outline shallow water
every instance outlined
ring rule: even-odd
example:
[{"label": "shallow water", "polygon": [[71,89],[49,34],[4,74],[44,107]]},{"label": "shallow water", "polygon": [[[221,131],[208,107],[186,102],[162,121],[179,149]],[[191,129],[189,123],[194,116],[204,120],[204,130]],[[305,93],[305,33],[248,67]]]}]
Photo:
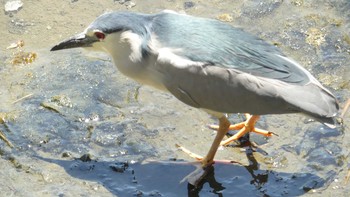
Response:
[{"label": "shallow water", "polygon": [[[0,45],[2,49],[0,56],[0,115],[5,121],[0,123],[0,129],[15,148],[10,148],[4,141],[0,141],[0,164],[3,168],[0,172],[0,196],[194,196],[308,196],[348,196],[350,186],[345,180],[349,170],[349,112],[344,119],[344,129],[330,129],[316,122],[311,122],[304,115],[264,115],[258,123],[261,128],[268,129],[278,134],[267,140],[252,134],[251,139],[261,146],[253,151],[248,147],[228,147],[218,151],[217,158],[236,161],[232,164],[216,163],[213,171],[197,189],[191,188],[186,181],[180,181],[197,167],[193,160],[176,148],[174,144],[180,144],[203,156],[209,148],[215,133],[206,126],[217,122],[204,112],[184,105],[170,95],[138,84],[120,74],[105,54],[86,52],[80,49],[55,52],[49,52],[50,48],[62,40],[81,31],[100,14],[106,11],[127,9],[125,4],[112,1],[99,2],[93,1],[24,1],[23,8],[12,14],[1,13],[0,22]],[[350,57],[350,3],[346,1],[296,1],[209,1],[167,1],[135,0],[136,6],[128,10],[152,13],[165,9],[171,9],[209,18],[216,18],[222,14],[229,14],[232,18],[230,24],[241,27],[277,45],[288,55],[302,64],[335,94],[341,103],[350,97],[350,70],[348,64]],[[22,50],[36,53],[38,58],[31,64],[13,66],[10,62],[16,49],[7,50],[6,47],[20,39],[25,43]],[[234,123],[244,119],[238,115],[233,115],[229,117]]]}]

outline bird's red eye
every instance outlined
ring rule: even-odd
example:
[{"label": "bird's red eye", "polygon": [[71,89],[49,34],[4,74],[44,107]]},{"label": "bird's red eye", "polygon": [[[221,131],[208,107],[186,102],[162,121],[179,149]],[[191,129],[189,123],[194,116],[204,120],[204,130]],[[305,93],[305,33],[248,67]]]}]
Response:
[{"label": "bird's red eye", "polygon": [[100,40],[104,40],[105,38],[105,34],[101,32],[95,32],[95,36]]}]

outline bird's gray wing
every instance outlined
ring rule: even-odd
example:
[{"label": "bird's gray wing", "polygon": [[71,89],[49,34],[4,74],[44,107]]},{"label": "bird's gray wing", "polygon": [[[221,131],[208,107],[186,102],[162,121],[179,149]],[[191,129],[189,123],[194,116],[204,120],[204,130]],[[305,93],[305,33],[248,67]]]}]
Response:
[{"label": "bird's gray wing", "polygon": [[241,29],[235,28],[219,21],[194,17],[186,15],[182,15],[170,13],[162,13],[153,19],[152,30],[164,47],[179,49],[176,54],[196,62],[205,62],[210,65],[234,69],[257,76],[280,80],[288,83],[301,84],[307,84],[312,78],[302,67],[285,57],[281,51],[276,47],[266,42],[261,39],[246,32]]},{"label": "bird's gray wing", "polygon": [[228,68],[224,66],[211,65],[201,62],[195,62],[177,55],[166,49],[161,49],[158,54],[156,65],[157,70],[162,76],[162,83],[168,91],[181,101],[193,107],[205,109],[212,112],[229,113],[248,113],[257,115],[266,114],[270,114],[293,113],[302,112],[309,115],[322,122],[332,124],[334,114],[338,111],[338,106],[333,95],[316,81],[301,86],[293,83],[287,83],[282,81],[269,78],[256,76],[233,68]]},{"label": "bird's gray wing", "polygon": [[192,106],[225,113],[235,113],[239,112],[257,114],[303,112],[319,119],[326,118],[325,123],[337,110],[338,106],[333,95],[326,89],[307,71],[295,62],[289,59],[276,47],[267,43],[259,38],[241,30],[215,20],[210,20],[184,15],[162,13],[154,17],[152,23],[152,33],[159,44],[159,48],[165,48],[171,52],[163,54],[164,59],[158,63],[163,68],[164,73],[168,73],[165,85],[169,91],[182,101]]}]

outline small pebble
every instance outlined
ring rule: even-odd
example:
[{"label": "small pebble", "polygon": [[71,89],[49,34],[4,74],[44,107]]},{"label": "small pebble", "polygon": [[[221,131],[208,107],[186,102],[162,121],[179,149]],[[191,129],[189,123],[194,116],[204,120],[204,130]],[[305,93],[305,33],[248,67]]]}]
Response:
[{"label": "small pebble", "polygon": [[92,156],[89,154],[85,154],[83,155],[78,159],[84,162],[87,162],[92,161]]},{"label": "small pebble", "polygon": [[118,3],[123,4],[131,0],[114,0],[114,2],[120,2]]},{"label": "small pebble", "polygon": [[116,163],[112,165],[109,166],[112,170],[116,172],[123,173],[129,166],[130,165],[126,162],[120,162]]},{"label": "small pebble", "polygon": [[131,1],[127,1],[129,2],[125,3],[125,5],[127,8],[128,9],[129,9],[136,6],[136,3],[135,3]]},{"label": "small pebble", "polygon": [[18,11],[21,7],[22,9],[23,3],[23,2],[19,0],[14,0],[16,1],[7,1],[5,5],[5,10],[6,14],[8,12],[13,12]]},{"label": "small pebble", "polygon": [[190,1],[186,2],[184,4],[184,9],[188,9],[194,7],[195,5],[195,3]]},{"label": "small pebble", "polygon": [[65,153],[62,153],[62,157],[65,158],[72,157],[71,153],[67,152],[63,152]]}]

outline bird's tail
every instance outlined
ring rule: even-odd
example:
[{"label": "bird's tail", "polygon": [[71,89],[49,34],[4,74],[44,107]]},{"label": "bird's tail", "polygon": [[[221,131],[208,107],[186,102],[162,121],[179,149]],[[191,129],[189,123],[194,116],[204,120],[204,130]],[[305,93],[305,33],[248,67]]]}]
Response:
[{"label": "bird's tail", "polygon": [[[282,96],[288,102],[292,104],[300,111],[310,116],[316,120],[328,126],[328,127],[335,128],[338,124],[337,117],[339,114],[339,105],[337,100],[333,94],[321,85],[313,83],[308,83],[310,84],[305,85],[301,88],[297,86],[292,87],[285,90]],[[290,96],[291,92],[294,96]]]}]

